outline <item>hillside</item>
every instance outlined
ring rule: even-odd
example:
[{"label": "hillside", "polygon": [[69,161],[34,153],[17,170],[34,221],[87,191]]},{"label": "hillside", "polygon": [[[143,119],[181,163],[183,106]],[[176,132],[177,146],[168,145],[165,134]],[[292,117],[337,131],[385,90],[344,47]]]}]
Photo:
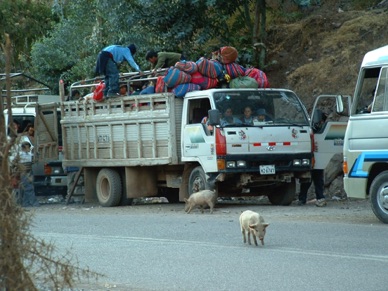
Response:
[{"label": "hillside", "polygon": [[365,11],[339,11],[337,6],[327,4],[306,13],[306,17],[298,23],[277,25],[268,32],[268,42],[267,61],[271,63],[265,70],[271,83],[271,87],[282,87],[291,89],[297,93],[309,110],[315,97],[321,94],[353,94],[358,72],[364,54],[368,51],[388,44],[388,30],[386,29],[388,12],[387,7]]}]

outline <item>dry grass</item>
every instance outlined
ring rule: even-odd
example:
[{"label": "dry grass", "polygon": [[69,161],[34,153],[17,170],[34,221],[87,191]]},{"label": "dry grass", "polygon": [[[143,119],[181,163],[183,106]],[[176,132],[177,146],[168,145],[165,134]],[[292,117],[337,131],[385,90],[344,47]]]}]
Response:
[{"label": "dry grass", "polygon": [[298,23],[280,25],[269,31],[269,44],[268,59],[276,62],[268,68],[267,74],[272,86],[289,88],[295,91],[301,98],[308,108],[312,105],[314,98],[320,94],[353,94],[360,65],[363,57],[366,52],[382,46],[387,45],[388,33],[386,27],[387,11],[382,10],[337,12],[337,8],[327,5],[328,9],[323,8],[316,11]]}]

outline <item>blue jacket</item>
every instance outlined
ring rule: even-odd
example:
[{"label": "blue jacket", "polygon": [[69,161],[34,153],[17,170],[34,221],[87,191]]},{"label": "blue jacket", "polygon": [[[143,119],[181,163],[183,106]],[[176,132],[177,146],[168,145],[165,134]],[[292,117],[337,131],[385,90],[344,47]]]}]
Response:
[{"label": "blue jacket", "polygon": [[101,51],[105,51],[111,53],[113,57],[113,61],[119,64],[125,60],[129,63],[131,67],[137,71],[141,71],[139,66],[138,66],[134,60],[130,50],[128,47],[125,47],[117,45],[111,45],[105,48]]}]

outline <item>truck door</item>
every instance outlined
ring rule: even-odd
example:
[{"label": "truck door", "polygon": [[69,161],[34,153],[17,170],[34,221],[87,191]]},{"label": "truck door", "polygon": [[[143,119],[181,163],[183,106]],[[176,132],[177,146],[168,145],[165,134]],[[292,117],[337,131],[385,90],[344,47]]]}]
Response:
[{"label": "truck door", "polygon": [[347,95],[321,95],[316,98],[314,104],[311,119],[311,126],[314,132],[315,147],[314,151],[315,163],[315,169],[325,169],[333,156],[337,153],[342,153],[345,133],[349,116],[351,103],[351,96]]},{"label": "truck door", "polygon": [[182,159],[186,161],[198,161],[203,165],[211,163],[215,161],[214,137],[212,132],[210,131],[205,123],[210,107],[210,102],[208,98],[204,98],[200,99],[193,99],[188,101],[187,121],[185,125],[183,125],[182,148]]},{"label": "truck door", "polygon": [[45,162],[59,159],[59,153],[58,149],[60,141],[59,138],[59,130],[58,123],[59,119],[58,104],[54,103],[50,103],[41,105],[37,104],[36,107],[35,130],[35,152],[34,154],[35,162]]}]

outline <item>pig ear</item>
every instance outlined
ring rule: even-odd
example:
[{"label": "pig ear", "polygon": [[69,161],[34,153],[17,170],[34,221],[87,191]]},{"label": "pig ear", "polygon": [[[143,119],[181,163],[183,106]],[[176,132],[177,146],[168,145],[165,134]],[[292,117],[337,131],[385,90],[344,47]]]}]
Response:
[{"label": "pig ear", "polygon": [[187,202],[189,200],[186,198],[184,198],[184,201]]},{"label": "pig ear", "polygon": [[269,223],[265,223],[263,224],[264,228],[265,228],[269,226]]},{"label": "pig ear", "polygon": [[255,229],[255,225],[249,225],[249,228],[254,229]]}]

